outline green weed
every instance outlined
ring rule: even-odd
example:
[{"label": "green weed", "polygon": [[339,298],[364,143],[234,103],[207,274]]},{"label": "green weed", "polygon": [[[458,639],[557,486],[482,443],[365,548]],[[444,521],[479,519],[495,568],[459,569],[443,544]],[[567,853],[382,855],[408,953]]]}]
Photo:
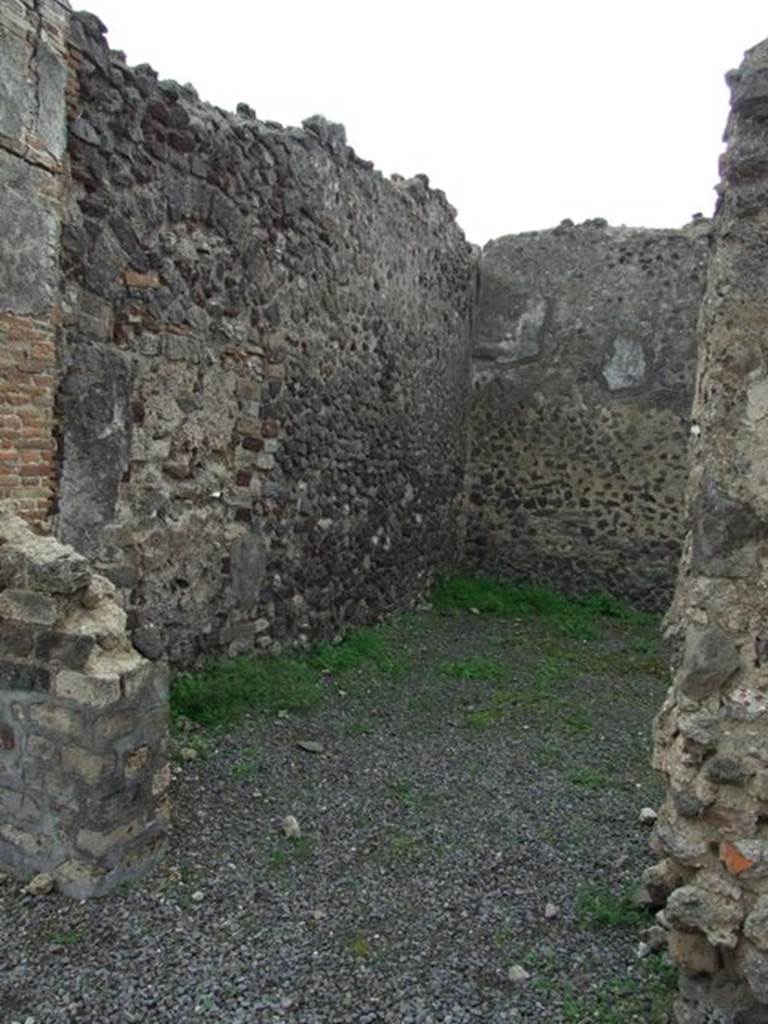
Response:
[{"label": "green weed", "polygon": [[454,659],[444,663],[440,667],[441,673],[452,678],[463,681],[476,680],[486,680],[490,681],[504,678],[509,675],[509,669],[495,659],[482,656],[469,656],[464,658]]},{"label": "green weed", "polygon": [[387,629],[379,627],[357,630],[337,645],[320,644],[304,657],[243,657],[211,663],[198,673],[183,673],[176,678],[171,689],[170,706],[172,718],[184,717],[208,728],[230,726],[250,710],[273,712],[283,709],[291,711],[307,711],[319,704],[325,696],[322,680],[323,674],[339,675],[366,665],[391,676],[402,675],[407,669],[407,661],[390,654]]},{"label": "green weed", "polygon": [[435,704],[433,698],[427,695],[416,695],[408,699],[407,704],[408,709],[412,711],[416,711],[431,712],[434,708]]},{"label": "green weed", "polygon": [[415,801],[411,783],[402,778],[394,778],[387,781],[387,788],[392,796],[396,799],[406,804],[411,804]]},{"label": "green weed", "polygon": [[390,859],[402,859],[407,857],[411,858],[419,855],[423,853],[424,844],[422,838],[402,833],[396,833],[389,838],[387,852]]},{"label": "green weed", "polygon": [[281,709],[304,711],[316,706],[322,699],[323,693],[318,674],[306,662],[296,658],[268,657],[257,659],[241,657],[212,664],[198,674],[186,673],[177,677],[171,690],[170,705],[172,715],[183,715],[200,724],[209,727],[230,725],[251,709],[257,709],[275,712]]},{"label": "green weed", "polygon": [[285,866],[292,862],[308,860],[313,850],[311,838],[304,836],[285,838],[279,846],[274,849],[269,858],[272,865],[277,868]]},{"label": "green weed", "polygon": [[347,942],[347,948],[352,955],[359,958],[364,958],[370,956],[372,951],[370,941],[364,935],[357,935],[350,938]]},{"label": "green weed", "polygon": [[388,673],[400,671],[400,662],[392,656],[388,649],[388,641],[385,630],[378,628],[362,628],[350,634],[340,644],[321,644],[314,648],[308,657],[309,665],[318,670],[338,674],[371,664],[383,672]]},{"label": "green weed", "polygon": [[464,713],[464,723],[467,728],[479,730],[486,729],[498,721],[501,716],[501,710],[494,708],[489,709],[480,709]]},{"label": "green weed", "polygon": [[564,715],[563,722],[569,731],[578,734],[585,734],[591,730],[593,723],[591,715],[585,710],[581,708],[575,707]]},{"label": "green weed", "polygon": [[598,887],[591,887],[580,892],[577,898],[575,910],[578,920],[584,925],[593,928],[635,928],[647,923],[647,913],[641,908],[635,905],[626,893],[617,893],[609,889]]},{"label": "green weed", "polygon": [[349,737],[355,737],[369,735],[374,732],[374,727],[368,720],[357,720],[347,724],[344,728],[344,734]]},{"label": "green weed", "polygon": [[587,767],[574,770],[568,774],[568,781],[591,791],[598,791],[611,788],[612,783],[610,777],[599,770]]},{"label": "green weed", "polygon": [[62,946],[70,946],[75,945],[82,941],[85,937],[84,931],[80,929],[71,929],[57,932],[51,934],[50,939],[51,943]]},{"label": "green weed", "polygon": [[568,983],[564,986],[561,1002],[563,1017],[570,1024],[643,1024],[666,1024],[676,988],[676,970],[658,955],[646,959],[640,967],[640,976],[613,979],[585,992],[578,992],[572,984]]},{"label": "green weed", "polygon": [[232,775],[236,778],[246,778],[250,777],[258,772],[262,769],[262,763],[259,749],[255,747],[250,747],[242,751],[242,760],[235,765],[232,770]]},{"label": "green weed", "polygon": [[479,577],[442,577],[437,583],[431,598],[433,606],[440,611],[473,610],[482,614],[521,619],[535,617],[547,620],[565,634],[574,637],[593,639],[596,635],[594,626],[602,618],[612,618],[634,623],[645,622],[649,616],[627,608],[609,594],[598,594],[580,599],[572,599],[556,593],[548,588],[526,584],[510,584]]}]

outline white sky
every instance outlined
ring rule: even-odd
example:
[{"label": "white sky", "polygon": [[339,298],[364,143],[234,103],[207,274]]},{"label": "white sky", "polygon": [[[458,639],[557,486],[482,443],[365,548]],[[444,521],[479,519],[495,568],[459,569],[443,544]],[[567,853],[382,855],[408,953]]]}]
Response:
[{"label": "white sky", "polygon": [[294,125],[315,112],[345,124],[350,145],[386,173],[427,173],[433,186],[445,189],[470,240],[481,244],[502,234],[553,226],[567,216],[577,222],[599,215],[618,225],[680,226],[695,212],[711,214],[728,99],[723,73],[740,62],[743,51],[768,35],[767,0],[500,0],[157,0],[79,0],[108,25],[110,46],[126,51],[130,64],[150,62],[162,77],[194,84],[203,98],[231,110],[242,100],[255,108],[259,117]]}]

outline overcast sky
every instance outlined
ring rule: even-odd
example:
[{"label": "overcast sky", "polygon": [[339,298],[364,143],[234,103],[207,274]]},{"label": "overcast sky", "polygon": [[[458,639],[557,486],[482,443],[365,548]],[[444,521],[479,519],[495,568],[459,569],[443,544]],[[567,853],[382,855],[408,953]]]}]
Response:
[{"label": "overcast sky", "polygon": [[350,145],[386,173],[428,173],[432,184],[446,191],[470,240],[482,244],[491,237],[600,216],[620,225],[680,226],[695,212],[711,213],[727,105],[724,71],[739,64],[743,51],[768,35],[768,2],[761,0],[502,0],[375,0],[80,0],[108,26],[111,47],[126,51],[130,64],[149,62],[164,77],[194,84],[203,98],[231,110],[242,100],[255,108],[259,117],[296,125],[315,112],[345,124]]}]

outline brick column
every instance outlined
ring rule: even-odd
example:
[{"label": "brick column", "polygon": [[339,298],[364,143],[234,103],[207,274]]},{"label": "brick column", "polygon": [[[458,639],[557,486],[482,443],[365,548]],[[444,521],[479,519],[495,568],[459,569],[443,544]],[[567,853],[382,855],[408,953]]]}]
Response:
[{"label": "brick column", "polygon": [[680,966],[680,994],[675,1011],[677,1024],[766,1024],[768,1020],[768,39],[747,53],[741,69],[729,75],[732,103],[707,291],[702,309],[688,502],[691,524],[670,622],[679,639],[673,686],[655,724],[655,764],[666,776],[669,790],[654,833],[657,851],[666,858],[645,877],[650,890],[667,897],[662,919],[669,928],[670,951]]},{"label": "brick column", "polygon": [[20,513],[30,521],[43,521],[50,511],[54,474],[53,409],[55,384],[56,332],[59,316],[59,245],[62,203],[63,164],[66,142],[66,79],[65,43],[70,13],[66,0],[3,0],[0,13],[0,499],[12,496]]}]

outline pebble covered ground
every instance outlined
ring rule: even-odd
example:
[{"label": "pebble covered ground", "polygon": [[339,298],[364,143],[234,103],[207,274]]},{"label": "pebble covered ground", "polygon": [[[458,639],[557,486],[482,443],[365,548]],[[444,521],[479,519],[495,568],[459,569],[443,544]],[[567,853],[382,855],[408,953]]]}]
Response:
[{"label": "pebble covered ground", "polygon": [[465,1024],[479,1022],[628,1024],[663,1020],[672,972],[662,953],[638,957],[638,941],[650,921],[627,898],[650,860],[641,809],[659,802],[658,782],[649,768],[650,722],[667,686],[663,664],[654,650],[658,623],[600,618],[586,636],[541,619],[506,619],[425,609],[378,629],[379,657],[343,672],[325,672],[325,699],[308,713],[255,712],[225,733],[195,729],[175,741],[174,835],[166,860],[151,877],[106,899],[87,902],[24,894],[15,879],[0,886],[0,1024],[216,1022],[220,1024]]}]

